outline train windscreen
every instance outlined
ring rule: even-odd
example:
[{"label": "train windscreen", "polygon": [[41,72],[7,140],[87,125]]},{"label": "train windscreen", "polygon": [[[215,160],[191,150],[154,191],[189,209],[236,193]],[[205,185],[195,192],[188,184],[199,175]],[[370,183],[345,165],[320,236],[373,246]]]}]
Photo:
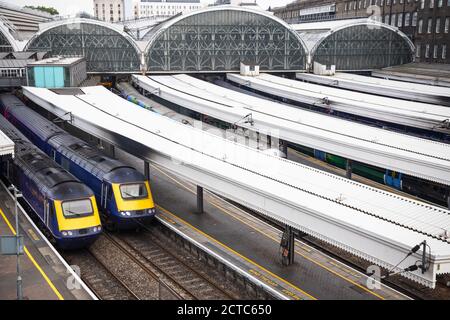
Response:
[{"label": "train windscreen", "polygon": [[146,198],[147,196],[147,189],[145,184],[143,183],[135,183],[131,184],[124,184],[120,185],[120,189],[121,195],[124,200],[128,200]]},{"label": "train windscreen", "polygon": [[83,199],[79,200],[65,201],[62,204],[63,213],[66,218],[74,218],[78,217],[91,215],[93,213],[93,209],[92,204],[90,199]]}]

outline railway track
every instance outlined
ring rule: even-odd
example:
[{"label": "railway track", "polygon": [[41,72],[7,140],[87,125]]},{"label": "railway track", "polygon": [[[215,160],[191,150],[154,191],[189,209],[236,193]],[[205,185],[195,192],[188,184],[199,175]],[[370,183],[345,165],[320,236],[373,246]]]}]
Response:
[{"label": "railway track", "polygon": [[139,233],[103,233],[98,240],[87,249],[76,252],[65,252],[64,257],[71,264],[79,267],[81,277],[100,300],[155,300],[159,299],[212,300],[246,299],[246,295],[237,284],[227,281],[219,272],[191,253],[188,253],[175,244],[165,233],[156,226],[146,228]]},{"label": "railway track", "polygon": [[194,300],[225,300],[237,298],[225,288],[221,287],[205,275],[198,271],[180,258],[175,254],[171,252],[170,247],[164,245],[155,233],[154,229],[148,229],[139,234],[132,234],[116,236],[106,235],[108,239],[125,254],[144,268],[151,270],[167,287],[183,299]]},{"label": "railway track", "polygon": [[74,253],[66,253],[65,257],[71,265],[79,266],[81,273],[80,275],[82,279],[89,287],[99,299],[106,300],[139,300],[139,297],[112,271],[100,260],[95,257],[89,250],[85,249],[80,252]]}]

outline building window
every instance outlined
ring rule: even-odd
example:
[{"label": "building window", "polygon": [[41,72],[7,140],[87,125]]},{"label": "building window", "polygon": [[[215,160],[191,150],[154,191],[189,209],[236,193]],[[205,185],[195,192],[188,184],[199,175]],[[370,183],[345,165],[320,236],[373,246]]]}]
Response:
[{"label": "building window", "polygon": [[438,45],[434,45],[433,50],[433,58],[436,59],[437,59],[438,53]]},{"label": "building window", "polygon": [[398,15],[397,21],[397,25],[398,27],[402,27],[403,23],[403,15],[404,14],[400,13]]},{"label": "building window", "polygon": [[416,47],[416,55],[415,55],[418,59],[420,56],[420,51],[421,47],[419,43]]},{"label": "building window", "polygon": [[419,19],[418,24],[418,32],[420,35],[423,31],[423,20],[421,19]]},{"label": "building window", "polygon": [[447,45],[445,44],[443,45],[442,46],[442,50],[441,57],[442,59],[446,59],[446,51]]},{"label": "building window", "polygon": [[[388,7],[391,3],[391,0],[386,0],[386,4]],[[450,1],[450,0],[449,0],[449,1]]]},{"label": "building window", "polygon": [[424,9],[425,5],[425,0],[420,0],[420,9]]},{"label": "building window", "polygon": [[391,25],[394,26],[395,26],[396,22],[396,14],[392,14],[391,17]]},{"label": "building window", "polygon": [[410,24],[410,13],[408,12],[409,13],[405,13],[405,19],[404,23],[405,27],[408,27]]},{"label": "building window", "polygon": [[429,54],[430,46],[428,43],[425,48],[425,58],[429,58]]},{"label": "building window", "polygon": [[427,31],[428,34],[431,34],[432,28],[432,18],[428,18]]},{"label": "building window", "polygon": [[430,8],[434,8],[434,0],[430,0],[429,7]]},{"label": "building window", "polygon": [[443,0],[438,0],[438,5],[437,5],[439,8],[442,7],[443,3]]},{"label": "building window", "polygon": [[385,16],[384,23],[389,24],[389,14],[386,14]]},{"label": "building window", "polygon": [[440,18],[436,18],[436,22],[435,31],[436,34],[440,33],[440,24],[441,20]]},{"label": "building window", "polygon": [[412,17],[412,21],[411,24],[414,28],[417,24],[417,12],[414,12]]},{"label": "building window", "polygon": [[444,29],[444,33],[448,33],[449,32],[449,28],[450,18],[448,17],[446,17],[445,20]]}]

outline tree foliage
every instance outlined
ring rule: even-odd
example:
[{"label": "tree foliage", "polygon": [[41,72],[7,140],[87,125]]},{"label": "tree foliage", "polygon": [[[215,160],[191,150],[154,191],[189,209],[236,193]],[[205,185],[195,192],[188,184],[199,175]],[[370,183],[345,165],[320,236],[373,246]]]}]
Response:
[{"label": "tree foliage", "polygon": [[52,15],[58,15],[59,13],[56,9],[52,7],[38,6],[25,6],[25,8],[28,8],[41,11],[46,12]]}]

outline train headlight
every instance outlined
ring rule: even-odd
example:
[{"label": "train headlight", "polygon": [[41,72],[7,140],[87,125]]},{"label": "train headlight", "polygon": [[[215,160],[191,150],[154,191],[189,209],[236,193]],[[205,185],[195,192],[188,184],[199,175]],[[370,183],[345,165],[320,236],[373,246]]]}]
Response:
[{"label": "train headlight", "polygon": [[70,237],[71,236],[73,235],[72,231],[68,231],[67,233]]},{"label": "train headlight", "polygon": [[63,236],[67,236],[69,234],[65,231],[63,231],[61,232]]},{"label": "train headlight", "polygon": [[131,216],[131,213],[128,211],[124,213],[128,216]]}]

